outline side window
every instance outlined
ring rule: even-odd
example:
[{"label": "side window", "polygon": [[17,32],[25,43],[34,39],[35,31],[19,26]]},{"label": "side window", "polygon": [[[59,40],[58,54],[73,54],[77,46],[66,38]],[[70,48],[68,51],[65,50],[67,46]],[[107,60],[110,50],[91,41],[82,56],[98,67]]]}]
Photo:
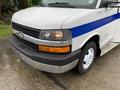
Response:
[{"label": "side window", "polygon": [[118,2],[118,0],[109,0],[113,2]]},{"label": "side window", "polygon": [[103,8],[104,7],[104,3],[107,1],[118,2],[118,0],[102,0],[100,6],[100,8]]}]

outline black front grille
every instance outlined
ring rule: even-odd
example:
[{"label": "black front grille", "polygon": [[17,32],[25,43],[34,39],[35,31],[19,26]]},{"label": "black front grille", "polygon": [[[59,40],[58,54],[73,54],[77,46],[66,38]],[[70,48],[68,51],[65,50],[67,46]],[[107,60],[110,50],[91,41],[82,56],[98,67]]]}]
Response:
[{"label": "black front grille", "polygon": [[15,35],[14,36],[17,40],[25,45],[32,50],[37,51],[38,51],[38,46],[37,45],[32,43],[20,38]]},{"label": "black front grille", "polygon": [[23,33],[33,37],[38,38],[39,36],[40,31],[37,29],[35,29],[21,25],[16,23],[12,22],[12,28],[18,31],[24,32]]}]

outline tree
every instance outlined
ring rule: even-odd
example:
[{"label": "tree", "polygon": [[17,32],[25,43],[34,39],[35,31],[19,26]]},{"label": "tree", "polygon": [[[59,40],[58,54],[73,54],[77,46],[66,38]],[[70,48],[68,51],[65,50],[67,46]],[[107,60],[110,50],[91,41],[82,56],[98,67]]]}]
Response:
[{"label": "tree", "polygon": [[1,4],[2,6],[1,2],[2,4],[1,0],[0,1],[0,17],[1,15]]},{"label": "tree", "polygon": [[40,0],[32,0],[32,5],[36,5],[39,4]]},{"label": "tree", "polygon": [[10,18],[13,13],[18,10],[26,8],[30,6],[36,5],[39,4],[40,0],[0,0],[0,20],[5,20],[6,18],[4,17]]},{"label": "tree", "polygon": [[0,0],[0,20],[5,20],[5,18],[2,14],[2,10],[3,2],[4,1]]},{"label": "tree", "polygon": [[41,0],[27,0],[28,2],[28,6],[32,6],[37,5],[39,4]]},{"label": "tree", "polygon": [[2,13],[1,8],[2,10],[2,0],[0,0],[0,21],[2,18]]},{"label": "tree", "polygon": [[19,9],[23,9],[28,7],[28,3],[27,0],[17,0],[19,4],[19,6],[18,4]]},{"label": "tree", "polygon": [[13,6],[13,2],[12,1],[14,0],[0,0],[0,20],[5,21],[3,22],[8,22],[9,18],[10,16],[11,18],[12,13],[14,10]]}]

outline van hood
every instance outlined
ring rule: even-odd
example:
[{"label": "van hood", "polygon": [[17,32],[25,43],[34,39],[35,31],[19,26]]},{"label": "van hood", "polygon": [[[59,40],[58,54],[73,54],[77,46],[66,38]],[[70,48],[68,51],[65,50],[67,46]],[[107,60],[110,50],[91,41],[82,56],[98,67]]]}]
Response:
[{"label": "van hood", "polygon": [[70,8],[60,8],[44,7],[30,7],[32,8],[25,9],[18,12],[13,15],[12,22],[13,22],[23,25],[34,28],[39,29],[61,29],[64,22],[73,16],[79,13],[82,13],[79,15],[83,16],[91,11],[90,9],[80,9],[72,8],[74,9]]}]

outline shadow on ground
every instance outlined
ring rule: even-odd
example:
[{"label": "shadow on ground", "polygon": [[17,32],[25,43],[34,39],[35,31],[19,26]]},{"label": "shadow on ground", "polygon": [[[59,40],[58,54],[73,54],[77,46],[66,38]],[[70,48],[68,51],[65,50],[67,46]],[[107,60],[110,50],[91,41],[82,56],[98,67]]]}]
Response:
[{"label": "shadow on ground", "polygon": [[8,42],[8,40],[4,39],[6,40],[0,40],[0,90],[120,90],[120,46],[117,47],[113,50],[107,54],[102,57],[98,59],[92,67],[90,71],[86,75],[82,76],[79,75],[73,71],[68,72],[63,74],[51,74],[39,71],[29,66],[22,62],[20,58],[12,51]]}]

